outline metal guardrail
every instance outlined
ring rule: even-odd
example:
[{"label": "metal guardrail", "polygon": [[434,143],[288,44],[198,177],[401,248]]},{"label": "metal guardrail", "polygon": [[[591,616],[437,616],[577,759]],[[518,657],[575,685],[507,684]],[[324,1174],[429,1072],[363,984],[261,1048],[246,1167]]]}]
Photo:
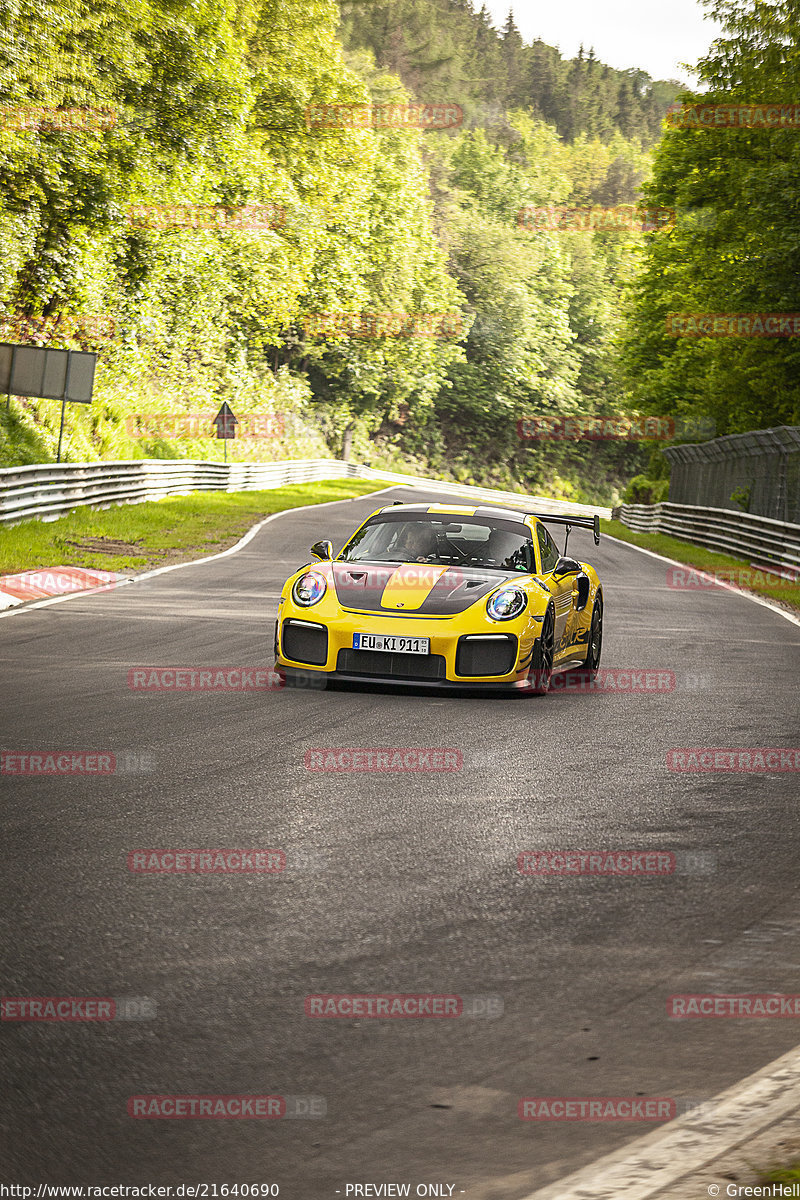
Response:
[{"label": "metal guardrail", "polygon": [[800,525],[743,512],[663,502],[652,505],[623,505],[613,511],[625,525],[636,531],[666,533],[696,544],[758,563],[800,569]]},{"label": "metal guardrail", "polygon": [[[134,503],[198,491],[235,491],[263,489],[336,478],[360,478],[461,495],[476,502],[530,506],[553,515],[583,514],[611,517],[611,509],[380,470],[338,459],[288,460],[270,463],[222,463],[205,461],[148,459],[118,462],[46,464],[0,469],[0,524],[13,524],[33,517],[51,521],[79,506],[105,507],[120,503]],[[614,511],[629,528],[645,532],[664,532],[709,548],[762,563],[800,569],[800,525],[743,512],[664,502],[653,505],[623,505]]]},{"label": "metal guardrail", "polygon": [[334,478],[359,478],[424,487],[429,490],[463,494],[477,501],[533,505],[542,512],[610,516],[610,509],[606,509],[380,470],[337,459],[291,460],[269,463],[221,463],[207,461],[146,459],[127,461],[91,463],[45,464],[0,469],[0,524],[11,524],[34,517],[50,521],[79,506],[105,507],[119,503],[134,503],[198,491],[235,491],[264,489]]},{"label": "metal guardrail", "polygon": [[73,508],[86,505],[100,507],[116,503],[134,503],[198,491],[234,491],[276,487],[328,478],[355,475],[356,471],[347,463],[331,463],[326,460],[306,460],[259,464],[227,464],[188,460],[134,460],[121,462],[35,465],[0,470],[0,522],[9,523],[33,517],[53,519]]}]

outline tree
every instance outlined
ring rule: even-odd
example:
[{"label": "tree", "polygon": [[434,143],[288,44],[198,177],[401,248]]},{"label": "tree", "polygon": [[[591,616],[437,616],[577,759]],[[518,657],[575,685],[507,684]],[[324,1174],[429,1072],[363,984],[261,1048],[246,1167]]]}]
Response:
[{"label": "tree", "polygon": [[[800,311],[800,235],[795,218],[800,198],[800,154],[796,130],[775,128],[696,128],[689,126],[670,129],[656,152],[653,180],[645,190],[648,203],[674,209],[678,213],[674,232],[648,237],[642,274],[633,292],[625,356],[630,387],[641,389],[652,411],[713,418],[719,434],[797,421],[800,414],[800,350],[794,338],[674,337],[666,332],[668,314]],[[684,104],[774,104],[777,98],[795,96],[800,88],[800,13],[790,0],[757,6],[742,0],[712,0],[707,6],[724,30],[698,68],[700,81],[710,89],[698,95],[683,94]]]}]

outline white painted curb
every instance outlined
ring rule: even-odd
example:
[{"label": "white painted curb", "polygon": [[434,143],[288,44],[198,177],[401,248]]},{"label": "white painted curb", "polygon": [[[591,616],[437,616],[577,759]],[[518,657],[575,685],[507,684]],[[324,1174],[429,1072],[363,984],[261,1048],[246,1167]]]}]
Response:
[{"label": "white painted curb", "polygon": [[[717,1159],[751,1140],[786,1115],[800,1108],[800,1048],[796,1048],[704,1104],[702,1116],[686,1115],[579,1170],[575,1173],[529,1195],[523,1200],[649,1200],[711,1165]],[[718,1194],[710,1191],[704,1180],[697,1188],[697,1197]]]}]

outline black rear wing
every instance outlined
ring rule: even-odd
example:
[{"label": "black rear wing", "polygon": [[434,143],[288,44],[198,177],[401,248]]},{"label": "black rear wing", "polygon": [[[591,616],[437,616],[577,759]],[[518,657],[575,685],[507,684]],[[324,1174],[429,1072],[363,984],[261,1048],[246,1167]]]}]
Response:
[{"label": "black rear wing", "polygon": [[527,512],[526,515],[535,517],[546,524],[556,524],[566,526],[566,534],[564,551],[565,555],[569,537],[572,527],[578,527],[592,530],[595,545],[599,545],[600,539],[600,519],[597,513],[593,517],[571,516],[559,516],[535,512]]}]

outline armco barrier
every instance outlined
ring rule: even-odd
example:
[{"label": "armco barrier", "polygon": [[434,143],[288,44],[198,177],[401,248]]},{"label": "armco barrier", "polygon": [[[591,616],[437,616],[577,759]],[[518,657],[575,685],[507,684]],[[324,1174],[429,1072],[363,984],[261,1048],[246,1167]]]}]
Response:
[{"label": "armco barrier", "polygon": [[199,491],[234,491],[276,487],[353,474],[346,463],[336,464],[321,460],[256,464],[230,464],[185,460],[135,460],[118,462],[37,465],[0,470],[0,522],[13,522],[33,517],[52,519],[73,508],[86,505],[100,507],[115,503],[133,503]]},{"label": "armco barrier", "polygon": [[[117,503],[134,503],[198,491],[235,491],[263,489],[336,478],[359,478],[460,494],[479,503],[523,505],[556,515],[572,513],[610,517],[610,509],[379,470],[338,459],[318,459],[257,463],[224,463],[189,460],[157,460],[64,464],[46,464],[0,469],[0,524],[10,524],[31,518],[51,520],[79,506],[105,507]],[[614,511],[627,526],[638,531],[667,533],[704,546],[761,563],[800,569],[800,525],[742,512],[662,502],[654,505],[623,505]]]},{"label": "armco barrier", "polygon": [[766,565],[778,565],[796,569],[800,568],[800,525],[738,511],[662,502],[654,505],[623,505],[613,511],[625,525],[636,531],[665,533],[708,548]]},{"label": "armco barrier", "polygon": [[116,462],[48,464],[0,469],[0,523],[10,524],[34,517],[50,521],[78,506],[106,507],[116,503],[134,503],[198,491],[235,491],[264,489],[334,478],[358,478],[423,487],[427,490],[463,494],[479,502],[522,504],[553,514],[576,514],[611,516],[609,509],[378,470],[337,459],[291,460],[269,463],[222,463],[205,461],[146,459]]}]

